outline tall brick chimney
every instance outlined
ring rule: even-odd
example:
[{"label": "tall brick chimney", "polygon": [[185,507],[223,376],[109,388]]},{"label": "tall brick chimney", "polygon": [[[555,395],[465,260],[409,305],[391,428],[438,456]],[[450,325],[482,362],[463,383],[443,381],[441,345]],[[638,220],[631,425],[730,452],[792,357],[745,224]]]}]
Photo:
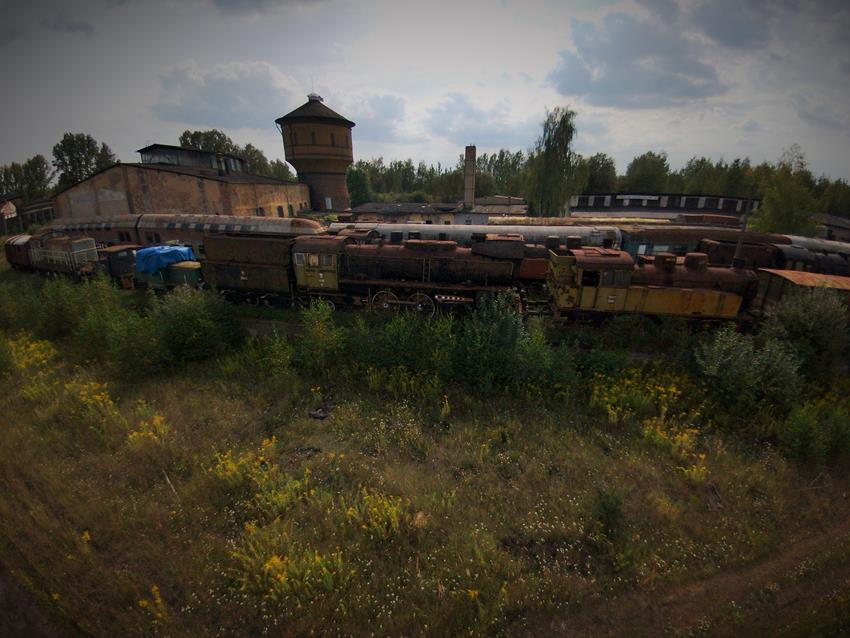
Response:
[{"label": "tall brick chimney", "polygon": [[474,207],[475,193],[476,150],[475,145],[469,145],[465,147],[464,172],[464,201],[463,205],[464,209],[470,210]]}]

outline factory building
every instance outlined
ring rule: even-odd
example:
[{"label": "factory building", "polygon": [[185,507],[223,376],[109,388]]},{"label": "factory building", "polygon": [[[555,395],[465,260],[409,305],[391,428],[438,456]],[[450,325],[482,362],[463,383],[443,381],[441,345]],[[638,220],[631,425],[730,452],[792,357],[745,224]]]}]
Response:
[{"label": "factory building", "polygon": [[105,169],[57,194],[54,199],[55,216],[65,218],[154,213],[168,213],[276,217],[290,217],[310,208],[310,193],[306,184],[244,173],[244,161],[239,157],[175,146],[156,144],[139,150],[142,162],[117,164]]}]

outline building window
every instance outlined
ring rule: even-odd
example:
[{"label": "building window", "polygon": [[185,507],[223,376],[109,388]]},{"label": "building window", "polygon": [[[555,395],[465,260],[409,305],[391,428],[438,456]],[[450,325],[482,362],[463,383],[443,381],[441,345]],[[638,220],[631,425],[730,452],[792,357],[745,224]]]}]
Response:
[{"label": "building window", "polygon": [[263,207],[258,207],[256,210],[256,216],[260,217],[264,217],[265,215],[265,211]]},{"label": "building window", "polygon": [[293,216],[294,213],[293,206],[292,204],[288,204],[288,211],[290,216]]},{"label": "building window", "polygon": [[278,217],[284,217],[284,213],[283,208],[282,206],[277,206],[277,213]]},{"label": "building window", "polygon": [[316,140],[316,135],[315,131],[311,131],[311,143],[314,145],[316,145],[317,141]]}]

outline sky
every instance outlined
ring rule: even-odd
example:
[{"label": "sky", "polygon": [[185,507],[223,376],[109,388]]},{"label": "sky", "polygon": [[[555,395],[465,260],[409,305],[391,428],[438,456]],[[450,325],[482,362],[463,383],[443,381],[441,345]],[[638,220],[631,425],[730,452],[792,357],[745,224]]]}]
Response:
[{"label": "sky", "polygon": [[253,143],[271,159],[285,157],[274,120],[303,103],[311,90],[323,96],[325,104],[358,124],[353,131],[354,159],[405,159],[454,165],[466,144],[477,144],[479,154],[504,148],[527,149],[534,143],[547,109],[566,106],[577,112],[576,150],[585,155],[602,152],[612,155],[621,174],[633,157],[647,151],[666,152],[674,170],[693,156],[775,162],[786,148],[799,143],[814,174],[850,179],[850,0],[433,0],[414,2],[403,0],[0,0],[0,163],[23,160],[39,152],[50,158],[52,147],[66,131],[87,133],[108,144],[123,162],[139,161],[135,150],[151,143],[175,143],[183,129],[221,128],[239,144]]}]

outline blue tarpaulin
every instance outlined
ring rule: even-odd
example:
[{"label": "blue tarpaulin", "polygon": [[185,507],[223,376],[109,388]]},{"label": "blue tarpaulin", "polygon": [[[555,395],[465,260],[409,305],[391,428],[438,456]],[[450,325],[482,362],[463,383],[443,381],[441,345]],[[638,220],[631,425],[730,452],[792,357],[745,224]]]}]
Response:
[{"label": "blue tarpaulin", "polygon": [[184,261],[190,261],[195,259],[193,252],[191,247],[183,246],[155,246],[139,249],[136,254],[136,271],[153,274],[173,263]]}]

